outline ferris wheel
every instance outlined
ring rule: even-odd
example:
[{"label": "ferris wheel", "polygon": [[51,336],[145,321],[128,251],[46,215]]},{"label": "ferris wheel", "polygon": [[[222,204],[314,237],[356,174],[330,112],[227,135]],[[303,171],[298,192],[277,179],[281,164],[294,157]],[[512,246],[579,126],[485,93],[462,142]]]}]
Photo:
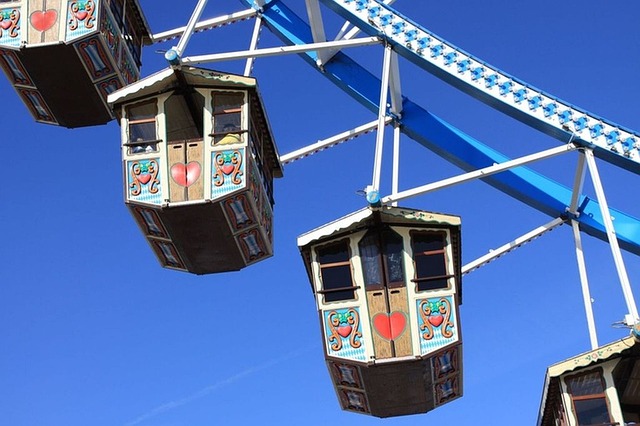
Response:
[{"label": "ferris wheel", "polygon": [[[185,66],[247,58],[245,74],[249,74],[256,58],[296,53],[357,101],[378,114],[377,120],[281,156],[281,161],[286,164],[303,158],[366,132],[378,129],[372,182],[364,190],[368,203],[390,205],[418,195],[475,179],[480,179],[519,200],[553,217],[552,221],[528,233],[484,257],[465,265],[462,273],[468,273],[513,249],[564,223],[573,226],[577,247],[580,247],[581,231],[610,243],[628,310],[623,323],[630,327],[638,322],[638,312],[620,253],[620,247],[638,254],[637,232],[640,222],[632,216],[615,210],[610,213],[595,161],[601,159],[636,174],[640,160],[640,134],[575,106],[502,71],[441,38],[394,9],[391,1],[342,0],[321,2],[345,20],[345,24],[332,41],[327,37],[319,2],[307,1],[307,22],[281,2],[245,2],[249,10],[198,23],[205,1],[199,2],[189,23],[185,28],[156,35],[153,40],[159,41],[180,36],[180,42],[164,54],[170,64]],[[515,159],[509,159],[466,135],[412,102],[402,91],[398,60],[399,56],[491,106],[557,139],[561,146]],[[392,194],[380,196],[381,162],[384,131],[387,124],[396,130],[395,137],[405,134],[468,172],[462,175],[399,192],[395,165]],[[185,48],[193,32],[225,25],[249,17],[257,17],[251,46],[245,51],[183,57]],[[535,175],[520,166],[573,151],[580,152],[574,188],[567,189],[552,180]],[[349,48],[378,44],[384,47],[382,77],[377,77],[348,57]],[[257,46],[259,32],[263,24],[287,45],[282,47],[261,49]],[[582,191],[587,169],[596,189],[596,199],[588,198]],[[587,284],[584,280],[585,300],[589,298]],[[596,336],[591,334],[592,346],[597,347]],[[611,216],[615,216],[617,231],[613,227]]]},{"label": "ferris wheel", "polygon": [[[418,213],[397,213],[397,205],[426,194],[479,180],[551,218],[467,264],[452,260],[450,293],[438,293],[439,306],[415,296],[418,305],[430,310],[442,309],[455,318],[455,309],[443,307],[460,296],[459,278],[562,225],[571,226],[592,351],[601,346],[597,338],[585,261],[581,251],[584,233],[608,243],[627,310],[621,314],[619,325],[635,331],[640,320],[621,250],[640,255],[640,221],[630,214],[609,207],[597,163],[604,162],[632,175],[640,171],[640,134],[553,96],[461,49],[395,9],[394,0],[307,0],[303,6],[282,1],[242,0],[243,10],[210,19],[201,19],[208,1],[199,0],[186,26],[152,35],[138,1],[108,2],[108,11],[98,1],[72,2],[68,11],[72,24],[86,29],[96,9],[113,18],[119,9],[121,22],[131,9],[142,32],[122,33],[123,39],[134,44],[117,78],[108,79],[105,69],[112,64],[101,55],[100,45],[78,34],[75,51],[85,63],[93,64],[93,104],[102,106],[95,111],[83,110],[57,120],[56,109],[62,95],[56,92],[52,101],[43,88],[29,82],[38,78],[34,56],[13,54],[18,45],[0,51],[8,75],[38,121],[72,127],[99,124],[117,116],[123,125],[123,148],[128,202],[135,203],[140,191],[149,200],[155,195],[153,184],[162,165],[154,160],[162,136],[132,140],[132,122],[144,137],[149,115],[164,115],[173,99],[168,94],[155,110],[135,109],[151,97],[159,98],[181,84],[205,87],[207,78],[217,82],[201,93],[202,101],[186,101],[187,107],[210,105],[209,128],[193,134],[176,130],[185,141],[210,136],[213,141],[203,157],[212,160],[209,171],[189,167],[203,158],[189,156],[191,144],[180,145],[183,167],[176,169],[167,162],[167,173],[185,189],[202,174],[215,176],[201,189],[206,194],[226,178],[240,171],[238,163],[247,164],[246,175],[255,161],[255,181],[261,195],[254,199],[225,199],[216,220],[230,223],[239,248],[231,257],[239,259],[236,264],[225,258],[211,270],[199,265],[191,269],[175,247],[164,243],[166,235],[184,225],[185,209],[173,217],[136,206],[130,208],[163,266],[199,273],[217,272],[224,266],[236,270],[273,255],[271,218],[278,215],[271,182],[291,163],[313,161],[312,156],[366,134],[376,134],[371,177],[360,187],[367,212],[390,211],[390,217],[355,213],[299,239],[312,283],[324,248],[333,232],[341,238],[375,222],[408,227],[417,233],[421,219],[447,237],[445,242],[458,241],[459,223],[449,215],[427,220]],[[280,154],[266,118],[268,97],[261,100],[253,74],[262,60],[267,61],[296,55],[347,95],[374,114],[373,119]],[[474,98],[556,140],[553,147],[511,159],[426,110],[404,90],[402,67],[413,67],[434,76]],[[461,169],[461,174],[400,190],[400,138],[409,138]],[[376,382],[346,362],[329,365],[343,409],[386,417],[410,412],[371,408],[380,397],[357,391],[364,381]],[[189,48],[202,31],[213,35],[219,27],[254,21],[249,44],[243,49],[191,56]],[[222,142],[235,131],[217,129],[216,96],[227,96],[236,92],[238,112],[243,108],[241,136],[246,150],[230,151],[240,140]],[[323,328],[337,343],[347,339],[354,353],[358,352],[355,323],[341,323],[336,317],[355,322],[351,308],[338,307],[323,314]],[[559,156],[574,156],[576,165],[570,188],[525,167],[530,164]],[[169,44],[164,54],[168,69],[141,79],[139,49],[143,44]],[[421,354],[433,370],[457,369],[459,337],[452,345],[448,343]],[[424,412],[463,394],[451,376],[444,377],[432,391],[441,398]],[[207,75],[203,68],[215,68],[230,61],[244,61],[243,73]],[[203,198],[186,189],[174,198],[149,202],[162,206]],[[3,30],[6,41],[17,26],[19,14],[5,13]],[[267,30],[281,41],[280,47],[259,47],[260,33]],[[394,142],[390,172],[383,173],[385,145],[389,138]],[[386,322],[377,329],[378,334],[394,335],[393,312],[388,309]],[[257,151],[251,146],[254,130],[265,143]],[[98,117],[98,122],[87,124],[68,121],[78,117]],[[583,192],[587,175],[594,190],[595,198]],[[326,342],[329,359],[344,359]],[[397,237],[380,233],[385,249]],[[358,53],[358,49],[376,50],[376,59]],[[18,10],[18,2],[4,2],[3,10]],[[454,260],[461,248],[442,248]],[[320,301],[325,290],[320,282],[314,290]],[[36,25],[46,26],[50,15],[43,14]],[[441,339],[448,334],[447,328],[437,324]],[[213,227],[206,238],[211,239],[222,231]],[[407,318],[428,311],[412,308]],[[429,326],[427,313],[416,325]],[[368,65],[379,61],[379,70],[372,71]],[[390,177],[391,185],[384,185],[383,176]],[[344,25],[335,27],[335,19],[341,19]],[[371,318],[370,334],[377,327]],[[258,220],[260,226],[244,225]],[[219,192],[221,199],[232,192]],[[332,24],[324,25],[330,13]],[[116,45],[107,43],[105,51]],[[423,365],[410,367],[425,370]]]}]

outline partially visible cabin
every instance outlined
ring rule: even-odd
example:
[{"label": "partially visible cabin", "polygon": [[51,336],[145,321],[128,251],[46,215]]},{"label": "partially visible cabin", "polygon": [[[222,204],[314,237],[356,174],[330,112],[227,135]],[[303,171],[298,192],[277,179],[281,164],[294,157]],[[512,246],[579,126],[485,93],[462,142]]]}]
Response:
[{"label": "partially visible cabin", "polygon": [[111,94],[108,99],[121,124],[121,146],[123,162],[125,202],[163,267],[201,274],[236,271],[273,255],[273,234],[274,178],[282,177],[282,168],[264,107],[254,78],[189,67],[166,69]]},{"label": "partially visible cabin", "polygon": [[460,217],[397,207],[368,207],[300,236],[298,242],[316,301],[326,362],[341,408],[348,411],[382,417],[425,413],[462,396],[462,341],[458,308],[461,302],[461,278]]},{"label": "partially visible cabin", "polygon": [[548,368],[545,380],[541,405],[537,426],[621,426],[640,425],[640,342],[637,337],[631,336],[563,361]]},{"label": "partially visible cabin", "polygon": [[72,128],[105,124],[114,118],[107,102],[108,94],[138,80],[140,75],[142,47],[151,43],[151,33],[138,0],[35,0],[7,1],[0,1],[0,65],[18,94],[37,122]]}]

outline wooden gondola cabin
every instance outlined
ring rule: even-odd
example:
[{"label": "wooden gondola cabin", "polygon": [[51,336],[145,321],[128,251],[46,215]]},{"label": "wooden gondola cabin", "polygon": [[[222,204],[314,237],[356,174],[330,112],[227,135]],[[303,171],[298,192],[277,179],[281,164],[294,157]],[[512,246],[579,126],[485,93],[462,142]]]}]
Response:
[{"label": "wooden gondola cabin", "polygon": [[395,207],[373,208],[369,207],[298,237],[298,243],[312,286],[318,308],[325,358],[341,407],[345,410],[381,417],[397,416],[427,412],[462,395],[462,350],[458,308],[461,298],[460,217]]},{"label": "wooden gondola cabin", "polygon": [[640,342],[637,337],[631,336],[563,361],[548,368],[545,381],[541,406],[537,426],[617,426],[640,425]]},{"label": "wooden gondola cabin", "polygon": [[115,118],[107,104],[107,94],[139,79],[142,46],[151,43],[150,30],[137,0],[35,0],[7,1],[0,1],[0,65],[36,121],[70,128],[103,124]]},{"label": "wooden gondola cabin", "polygon": [[120,119],[124,175],[125,201],[143,233],[163,266],[199,274],[234,271],[273,255],[272,220],[273,204],[273,179],[282,176],[282,169],[255,79],[202,69],[185,67],[181,70],[167,69],[139,81],[110,95],[108,99]]}]

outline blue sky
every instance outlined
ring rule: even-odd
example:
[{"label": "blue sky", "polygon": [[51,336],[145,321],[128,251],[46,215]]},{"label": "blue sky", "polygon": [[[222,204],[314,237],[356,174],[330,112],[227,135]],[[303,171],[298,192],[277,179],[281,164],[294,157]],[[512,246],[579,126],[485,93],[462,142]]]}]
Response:
[{"label": "blue sky", "polygon": [[[118,124],[70,130],[35,123],[5,78],[0,79],[4,157],[0,173],[0,226],[2,230],[0,285],[0,424],[17,426],[56,425],[162,426],[228,424],[380,424],[378,419],[340,411],[325,365],[316,309],[296,243],[296,236],[366,205],[358,191],[371,182],[374,136],[370,134],[285,167],[285,177],[275,184],[275,257],[236,273],[199,276],[161,269],[123,203]],[[424,423],[529,425],[536,421],[546,366],[590,349],[570,227],[564,226],[464,277],[461,316],[464,357],[464,397],[427,414],[384,420],[389,425],[411,425]],[[568,1],[506,2],[498,0],[430,2],[398,0],[395,7],[428,29],[491,64],[551,94],[629,128],[639,130],[640,58],[639,3],[631,2]],[[254,68],[281,155],[376,118],[296,56],[259,59]],[[402,202],[406,206],[462,216],[464,264],[552,219],[478,181]],[[464,131],[512,158],[556,146],[559,142],[491,109],[408,63],[401,61],[403,94]],[[629,331],[610,327],[627,313],[608,246],[588,236],[583,237],[600,344],[626,336]],[[400,186],[405,189],[455,175],[459,170],[405,137],[402,142]],[[638,218],[635,175],[600,161],[598,165],[610,205]],[[248,47],[252,21],[193,36],[186,55],[229,51]],[[154,33],[185,25],[192,11],[167,0],[140,0]],[[534,165],[534,169],[570,187],[578,157],[567,155]],[[168,43],[144,49],[143,76],[165,68],[160,51],[172,46]],[[377,75],[383,63],[380,46],[348,52]],[[243,9],[240,1],[212,1],[202,16],[208,18]],[[623,254],[633,289],[637,295],[640,270],[636,256]],[[385,150],[382,193],[390,191],[390,149]],[[209,68],[241,73],[244,62],[209,64]],[[280,43],[264,28],[259,46],[274,47]],[[338,28],[339,20],[323,9],[329,27]],[[288,0],[294,10],[304,11],[304,1]]]}]

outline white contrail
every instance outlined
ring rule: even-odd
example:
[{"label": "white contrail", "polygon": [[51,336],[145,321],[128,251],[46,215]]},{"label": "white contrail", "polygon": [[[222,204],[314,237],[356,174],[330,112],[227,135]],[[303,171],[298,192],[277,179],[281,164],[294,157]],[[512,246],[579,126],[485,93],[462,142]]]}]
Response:
[{"label": "white contrail", "polygon": [[204,397],[217,390],[249,375],[268,368],[272,366],[301,355],[305,352],[311,351],[311,346],[307,348],[292,352],[282,357],[271,360],[257,366],[249,368],[225,379],[219,381],[200,390],[189,396],[183,398],[168,402],[157,407],[129,422],[124,424],[124,426],[134,426],[140,424],[148,419],[173,409],[177,408],[195,400]]}]

